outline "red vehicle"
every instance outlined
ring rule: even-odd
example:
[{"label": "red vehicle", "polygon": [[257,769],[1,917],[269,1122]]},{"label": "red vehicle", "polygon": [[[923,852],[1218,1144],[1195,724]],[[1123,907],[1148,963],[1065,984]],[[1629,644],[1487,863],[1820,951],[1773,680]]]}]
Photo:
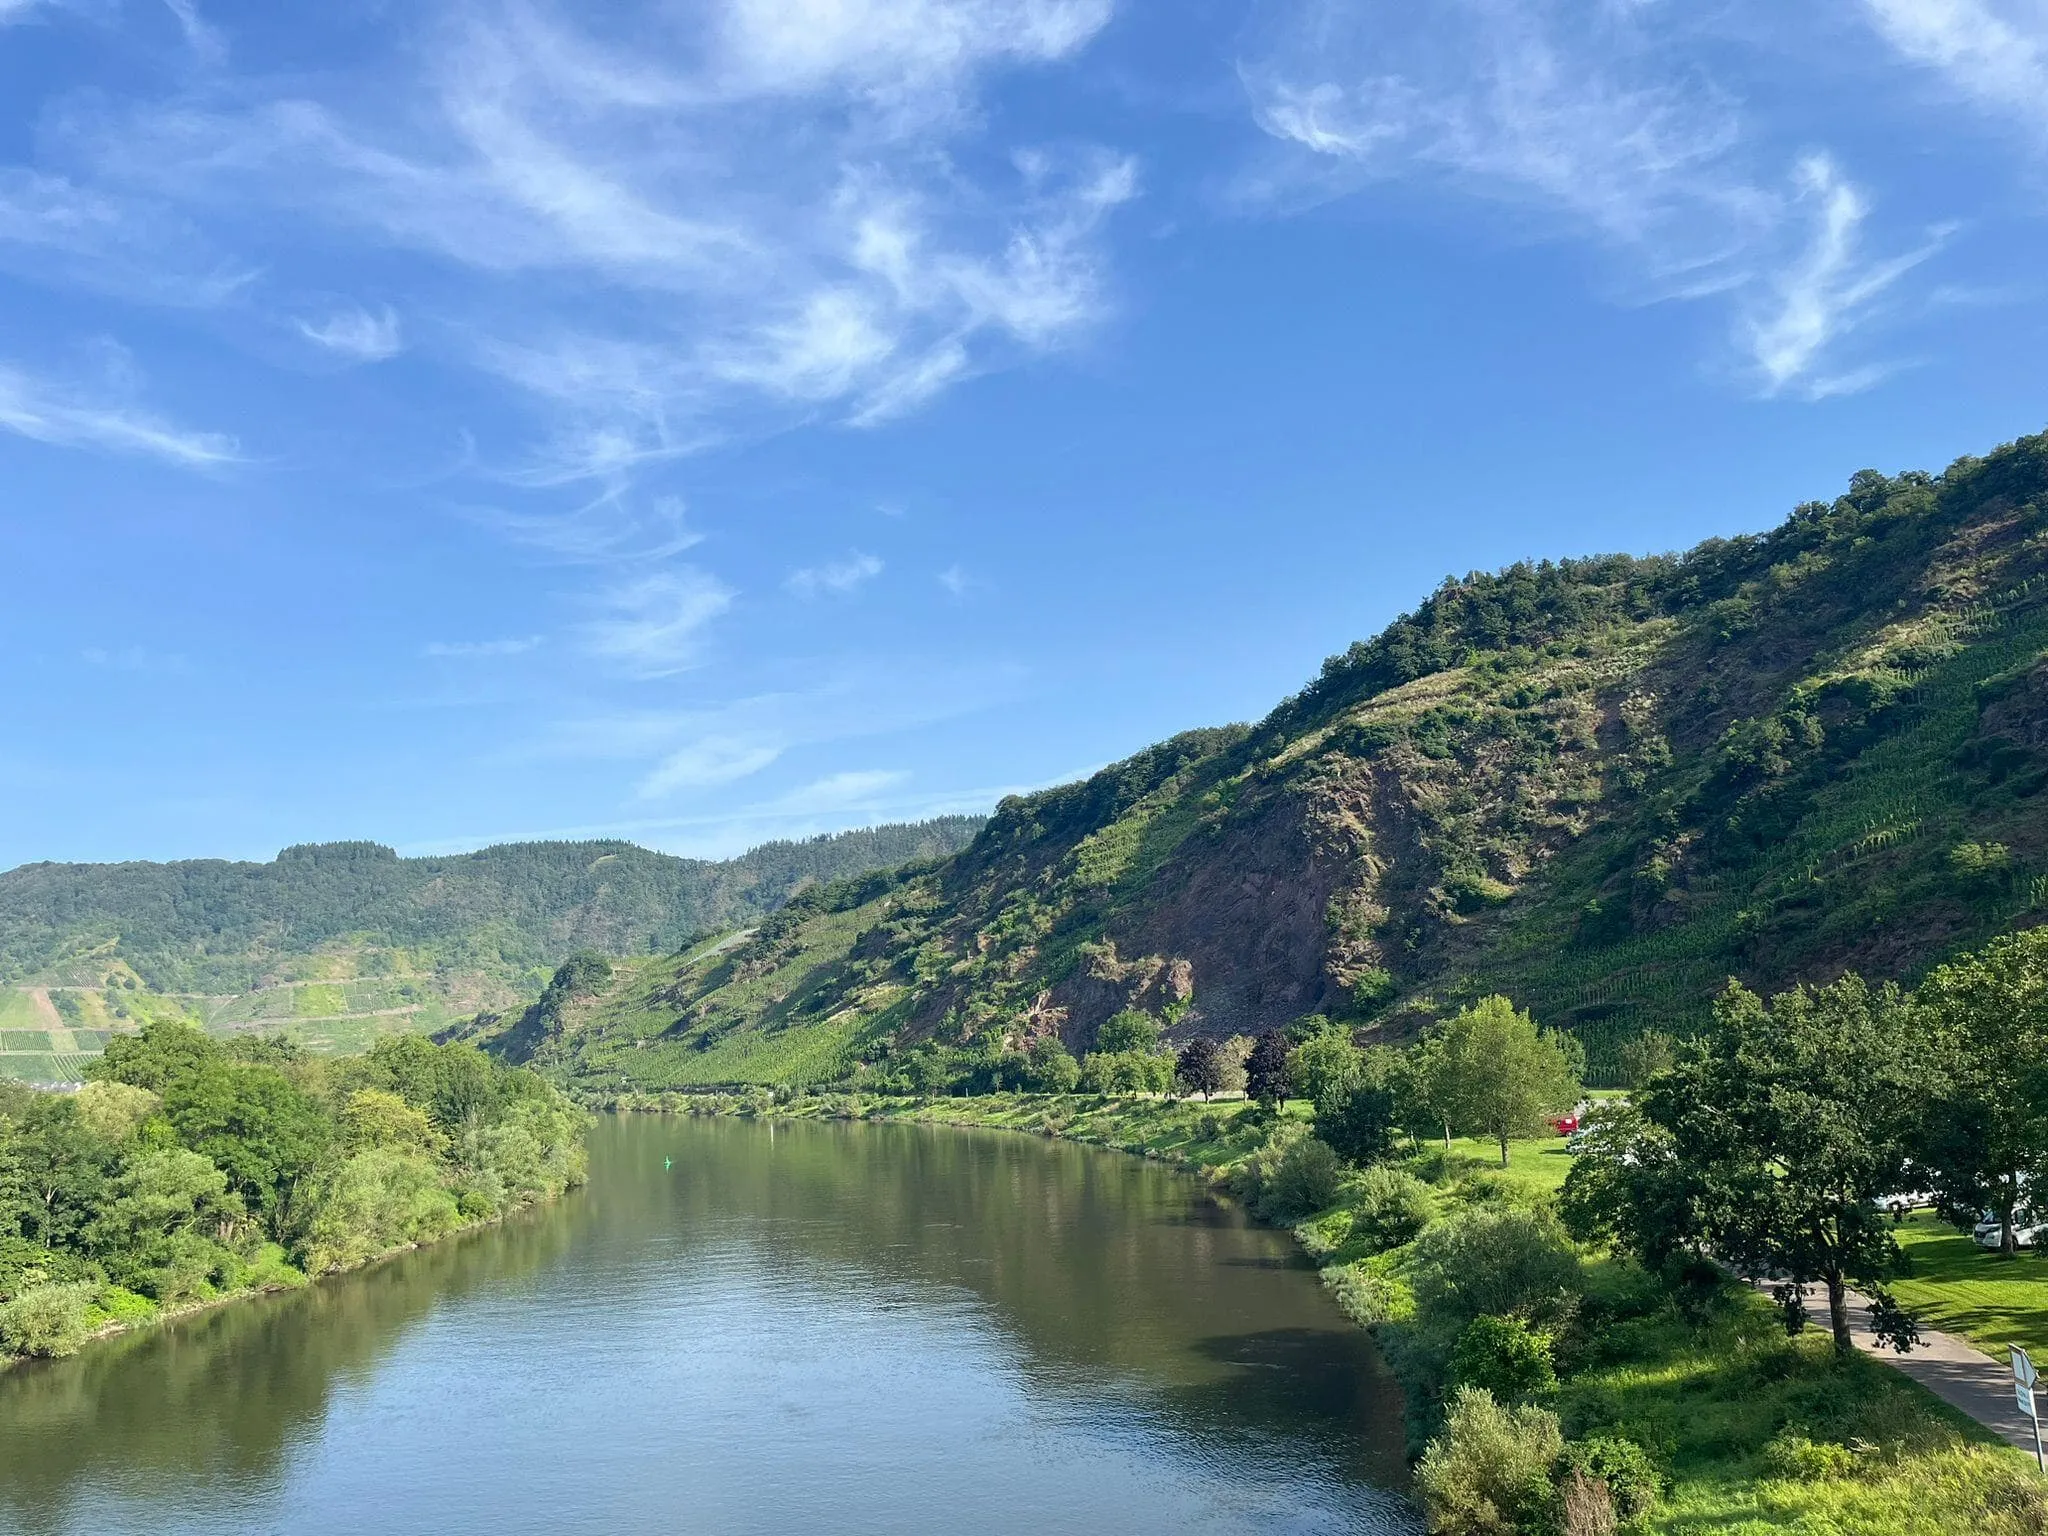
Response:
[{"label": "red vehicle", "polygon": [[1552,1119],[1550,1122],[1560,1136],[1570,1136],[1580,1130],[1581,1120],[1577,1112],[1569,1115]]}]

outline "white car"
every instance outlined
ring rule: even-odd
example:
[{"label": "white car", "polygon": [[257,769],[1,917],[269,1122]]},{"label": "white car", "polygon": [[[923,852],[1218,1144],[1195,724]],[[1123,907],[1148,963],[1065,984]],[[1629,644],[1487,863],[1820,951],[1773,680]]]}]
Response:
[{"label": "white car", "polygon": [[1933,1193],[1924,1191],[1899,1191],[1872,1197],[1871,1203],[1896,1218],[1902,1218],[1913,1210],[1933,1208],[1936,1202]]},{"label": "white car", "polygon": [[[1979,1248],[1997,1252],[2003,1245],[2002,1222],[1994,1216],[1979,1222],[1973,1230],[1973,1237]],[[2014,1224],[2014,1241],[2017,1248],[2034,1248],[2048,1233],[2048,1224],[2034,1224],[2016,1216]]]}]

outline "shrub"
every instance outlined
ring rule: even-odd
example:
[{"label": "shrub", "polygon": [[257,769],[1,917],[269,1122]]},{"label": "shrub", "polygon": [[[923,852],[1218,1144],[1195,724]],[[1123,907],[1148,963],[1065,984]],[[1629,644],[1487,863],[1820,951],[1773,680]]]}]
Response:
[{"label": "shrub", "polygon": [[1408,1172],[1386,1167],[1367,1168],[1354,1182],[1352,1237],[1365,1239],[1376,1253],[1409,1243],[1423,1231],[1435,1214],[1435,1202],[1427,1185]]},{"label": "shrub", "polygon": [[1558,1486],[1555,1527],[1558,1536],[1613,1536],[1618,1528],[1617,1513],[1612,1495],[1606,1484],[1578,1469],[1567,1470]]},{"label": "shrub", "polygon": [[1666,1483],[1646,1450],[1632,1440],[1618,1436],[1594,1436],[1566,1443],[1554,1471],[1562,1488],[1575,1475],[1603,1486],[1613,1510],[1624,1520],[1635,1520],[1656,1508]]},{"label": "shrub", "polygon": [[1551,1469],[1564,1444],[1557,1416],[1537,1407],[1504,1408],[1485,1390],[1461,1386],[1452,1397],[1444,1431],[1430,1443],[1416,1469],[1416,1482],[1432,1531],[1442,1536],[1506,1536],[1542,1528],[1553,1503]]},{"label": "shrub", "polygon": [[52,1358],[74,1354],[89,1334],[88,1310],[97,1287],[88,1281],[31,1286],[0,1307],[0,1352]]},{"label": "shrub", "polygon": [[1430,1225],[1416,1240],[1413,1280],[1420,1312],[1450,1332],[1460,1332],[1473,1317],[1515,1313],[1538,1319],[1555,1316],[1567,1307],[1581,1285],[1579,1257],[1554,1217],[1543,1211],[1477,1208],[1463,1211]]},{"label": "shrub", "polygon": [[1397,989],[1397,984],[1391,972],[1382,967],[1373,967],[1360,974],[1352,986],[1352,998],[1355,1006],[1362,1012],[1370,1012],[1392,999]]},{"label": "shrub", "polygon": [[1846,1446],[1828,1442],[1817,1442],[1789,1429],[1780,1432],[1764,1447],[1763,1458],[1769,1476],[1789,1480],[1811,1482],[1834,1480],[1851,1476],[1855,1466],[1854,1453]]},{"label": "shrub", "polygon": [[1452,1357],[1453,1379],[1461,1385],[1483,1388],[1503,1402],[1524,1399],[1553,1390],[1557,1384],[1551,1335],[1532,1328],[1519,1317],[1481,1316],[1474,1318],[1462,1332]]},{"label": "shrub", "polygon": [[1262,1194],[1262,1214],[1276,1220],[1292,1220],[1328,1208],[1337,1199],[1342,1168],[1339,1160],[1330,1146],[1310,1136],[1295,1141],[1285,1152]]},{"label": "shrub", "polygon": [[1130,1094],[1146,1092],[1164,1092],[1172,1086],[1176,1059],[1171,1055],[1135,1050],[1115,1053],[1091,1052],[1082,1059],[1079,1075],[1079,1086],[1083,1091],[1104,1094]]}]

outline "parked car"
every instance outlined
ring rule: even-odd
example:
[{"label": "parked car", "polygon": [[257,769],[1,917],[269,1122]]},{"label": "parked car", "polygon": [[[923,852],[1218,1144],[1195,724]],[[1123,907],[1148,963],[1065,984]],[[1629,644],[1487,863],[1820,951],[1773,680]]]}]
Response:
[{"label": "parked car", "polygon": [[1936,1202],[1933,1193],[1924,1191],[1900,1191],[1872,1197],[1872,1204],[1889,1213],[1896,1219],[1901,1219],[1912,1210],[1933,1208]]},{"label": "parked car", "polygon": [[[1979,1221],[1973,1232],[1974,1240],[1980,1248],[1997,1252],[2002,1246],[2002,1223],[1994,1216]],[[2014,1224],[2014,1241],[2018,1248],[2034,1248],[2044,1237],[2048,1237],[2048,1223],[2035,1224],[2017,1217]]]}]

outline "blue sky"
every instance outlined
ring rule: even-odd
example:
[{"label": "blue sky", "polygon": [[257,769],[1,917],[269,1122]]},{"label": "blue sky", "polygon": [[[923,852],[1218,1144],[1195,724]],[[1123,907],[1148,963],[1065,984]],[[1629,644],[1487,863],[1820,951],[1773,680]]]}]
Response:
[{"label": "blue sky", "polygon": [[288,842],[366,836],[422,853],[528,836],[620,835],[675,851],[723,855],[765,838],[992,805],[1195,725],[1253,718],[1450,574],[1533,556],[1665,549],[1770,523],[1863,468],[1938,467],[2048,422],[2048,0],[1836,0],[1680,5],[1674,0],[686,0],[633,4],[420,0],[311,7],[204,0],[0,0],[0,665],[11,706],[0,747],[0,867],[40,858],[266,857]]}]

